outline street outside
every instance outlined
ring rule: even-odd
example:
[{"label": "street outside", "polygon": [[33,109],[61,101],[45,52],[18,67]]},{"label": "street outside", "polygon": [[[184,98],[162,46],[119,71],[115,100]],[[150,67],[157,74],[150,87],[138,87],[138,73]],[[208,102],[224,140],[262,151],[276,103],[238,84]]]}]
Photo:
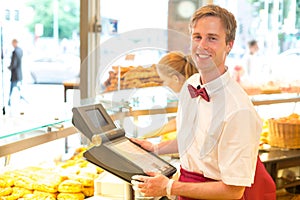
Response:
[{"label": "street outside", "polygon": [[[54,118],[65,119],[71,119],[72,115],[71,110],[73,106],[73,95],[78,91],[68,90],[67,93],[67,103],[64,102],[64,85],[36,84],[24,83],[22,86],[22,93],[26,101],[20,100],[18,91],[15,87],[14,89],[11,102],[11,106],[7,106],[10,85],[9,76],[5,76],[5,81],[4,90],[1,90],[1,93],[4,91],[4,102],[5,114],[4,116],[1,109],[0,119],[1,121],[13,124],[10,120],[12,118],[21,118],[23,117],[32,121],[40,121],[42,122],[48,119],[54,120]],[[41,162],[48,165],[55,160],[60,160],[64,153],[64,139],[60,139],[19,152],[11,155],[10,162],[11,166],[17,166],[30,165],[32,166],[41,164]],[[68,137],[69,152],[72,154],[74,149],[80,145],[80,136],[76,134]],[[2,125],[0,133],[3,137],[4,131],[3,131],[6,127]],[[0,166],[4,166],[4,156],[0,160]],[[3,98],[1,94],[0,100],[0,105],[3,106]],[[1,81],[0,86],[2,87],[2,80]],[[46,128],[40,130],[46,131]]]},{"label": "street outside", "polygon": [[[25,100],[19,99],[19,92],[16,87],[13,90],[11,102],[11,106],[8,106],[8,101],[10,82],[6,80],[6,84],[4,88],[4,97],[5,115],[12,116],[22,113],[26,114],[26,112],[37,113],[41,113],[45,112],[45,114],[50,111],[52,112],[61,108],[64,104],[64,89],[63,85],[38,84],[21,84],[21,93]],[[1,105],[3,105],[3,98],[1,95]],[[74,98],[68,98],[68,100],[72,100]]]}]

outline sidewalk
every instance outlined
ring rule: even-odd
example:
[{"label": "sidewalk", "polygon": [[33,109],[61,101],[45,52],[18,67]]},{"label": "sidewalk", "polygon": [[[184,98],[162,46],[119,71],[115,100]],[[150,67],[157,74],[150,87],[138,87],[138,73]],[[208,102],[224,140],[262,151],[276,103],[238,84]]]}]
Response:
[{"label": "sidewalk", "polygon": [[[11,106],[7,106],[9,93],[9,88],[5,86],[5,94],[4,99],[6,115],[14,115],[27,112],[45,114],[47,110],[47,112],[54,112],[59,110],[60,108],[65,107],[66,104],[72,107],[73,99],[73,95],[74,91],[70,90],[67,91],[67,103],[64,103],[64,85],[32,84],[24,84],[21,88],[21,92],[25,100],[19,99],[19,92],[15,87],[13,92],[11,102]],[[1,94],[0,101],[0,105],[3,106],[3,99]],[[0,116],[3,114],[2,111]]]},{"label": "sidewalk", "polygon": [[[43,121],[47,119],[53,120],[54,118],[65,119],[71,119],[72,115],[73,99],[73,95],[74,91],[72,90],[67,91],[67,103],[64,102],[64,85],[29,84],[25,84],[22,88],[23,95],[27,102],[19,99],[18,89],[14,91],[11,102],[11,106],[6,105],[8,100],[9,99],[5,99],[5,114],[4,116],[1,109],[0,119],[9,122],[10,117],[24,117],[32,121],[36,120]],[[16,153],[11,156],[11,163],[13,167],[27,165],[33,165],[42,162],[52,162],[56,159],[58,159],[64,154],[64,139],[60,139]],[[78,134],[76,134],[68,137],[68,144],[71,149],[78,147],[80,144],[80,138]],[[4,158],[0,158],[0,166],[3,168]],[[0,100],[0,104],[2,107],[2,93],[1,95]],[[8,89],[4,98],[8,98]],[[0,133],[1,135],[6,133]]]}]

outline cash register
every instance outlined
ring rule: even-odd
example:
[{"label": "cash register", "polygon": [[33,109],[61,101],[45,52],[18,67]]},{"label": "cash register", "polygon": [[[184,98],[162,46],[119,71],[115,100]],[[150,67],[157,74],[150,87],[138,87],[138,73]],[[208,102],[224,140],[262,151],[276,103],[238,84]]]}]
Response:
[{"label": "cash register", "polygon": [[159,172],[170,178],[176,172],[176,168],[172,165],[155,154],[144,149],[140,146],[134,143],[127,137],[124,129],[116,125],[101,103],[98,104],[88,105],[72,108],[73,115],[72,122],[77,129],[90,140],[93,145],[93,147],[87,150],[83,155],[88,161],[96,165],[130,183],[132,175],[146,175],[146,172],[152,171]]}]

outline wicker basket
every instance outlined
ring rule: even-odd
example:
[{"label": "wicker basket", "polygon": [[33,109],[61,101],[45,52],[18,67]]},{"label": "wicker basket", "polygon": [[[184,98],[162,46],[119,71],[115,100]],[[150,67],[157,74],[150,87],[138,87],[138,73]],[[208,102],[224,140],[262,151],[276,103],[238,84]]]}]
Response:
[{"label": "wicker basket", "polygon": [[298,123],[287,123],[279,122],[272,118],[273,119],[269,119],[269,132],[270,130],[269,139],[269,143],[271,146],[283,148],[294,149],[300,148],[300,124]]}]

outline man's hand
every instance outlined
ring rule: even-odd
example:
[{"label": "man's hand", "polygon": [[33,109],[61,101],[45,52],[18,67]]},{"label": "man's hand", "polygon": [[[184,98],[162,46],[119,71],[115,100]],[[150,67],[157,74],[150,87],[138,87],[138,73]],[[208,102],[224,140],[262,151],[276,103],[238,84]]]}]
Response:
[{"label": "man's hand", "polygon": [[152,152],[154,152],[155,148],[155,145],[148,141],[144,139],[130,138],[131,141],[141,146],[142,148]]},{"label": "man's hand", "polygon": [[145,197],[155,197],[166,196],[166,188],[169,181],[169,178],[168,178],[160,173],[152,172],[147,172],[146,174],[150,176],[146,176],[136,175],[131,178],[133,179],[131,183],[133,184],[133,189],[136,190],[140,191]]}]

